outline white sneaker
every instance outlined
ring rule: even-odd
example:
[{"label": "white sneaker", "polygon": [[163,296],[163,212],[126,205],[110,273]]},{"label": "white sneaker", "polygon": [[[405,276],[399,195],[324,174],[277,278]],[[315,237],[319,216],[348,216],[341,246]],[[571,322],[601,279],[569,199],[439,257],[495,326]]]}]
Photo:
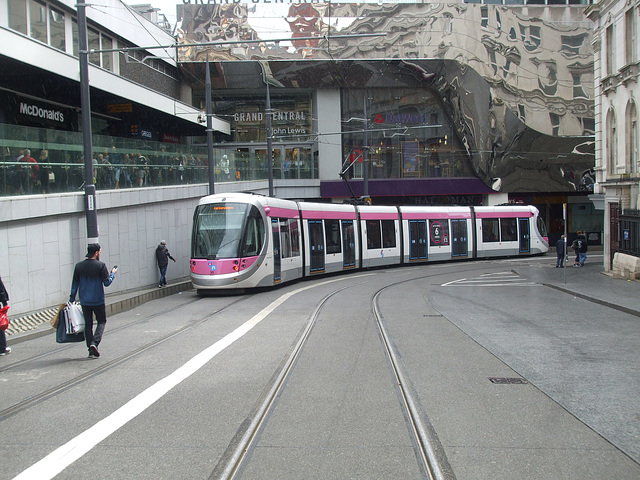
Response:
[{"label": "white sneaker", "polygon": [[6,347],[5,351],[2,353],[0,353],[0,356],[3,356],[11,353],[11,349],[10,347]]}]

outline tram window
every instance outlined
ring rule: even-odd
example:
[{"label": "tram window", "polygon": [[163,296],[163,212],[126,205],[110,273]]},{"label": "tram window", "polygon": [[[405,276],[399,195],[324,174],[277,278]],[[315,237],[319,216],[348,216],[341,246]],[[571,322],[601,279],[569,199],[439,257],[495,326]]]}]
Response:
[{"label": "tram window", "polygon": [[289,233],[291,244],[291,256],[295,257],[300,255],[300,236],[299,219],[288,219],[289,229]]},{"label": "tram window", "polygon": [[434,220],[429,220],[429,228],[430,246],[447,246],[450,244],[449,225],[449,219],[436,219]]},{"label": "tram window", "polygon": [[[217,259],[237,257],[244,223],[247,206],[242,204],[224,203],[226,204],[210,204],[199,206],[194,215],[193,246],[192,257],[199,258]],[[246,236],[244,245],[248,245],[251,240],[257,241],[257,231],[253,239]],[[255,216],[252,208],[252,216],[255,223]],[[261,245],[256,244],[254,248],[259,249]],[[260,215],[256,209],[255,214]]]},{"label": "tram window", "polygon": [[339,224],[339,220],[331,219],[324,220],[325,226],[325,234],[326,254],[335,254],[341,252],[341,242]]},{"label": "tram window", "polygon": [[515,218],[500,218],[501,236],[501,241],[505,242],[508,241],[517,241],[517,222]]},{"label": "tram window", "polygon": [[292,256],[291,245],[290,231],[290,227],[288,219],[280,219],[280,231],[281,241],[280,239],[281,257],[284,258],[288,258]]},{"label": "tram window", "polygon": [[377,249],[381,248],[381,228],[379,220],[369,220],[366,222],[367,238],[367,249]]},{"label": "tram window", "polygon": [[495,219],[482,219],[482,239],[484,243],[491,242],[499,242],[499,221],[496,217]]},{"label": "tram window", "polygon": [[395,224],[395,220],[382,220],[382,232],[383,248],[395,248],[396,246]]},{"label": "tram window", "polygon": [[241,257],[257,256],[260,252],[263,244],[264,236],[264,224],[257,207],[252,206],[247,222],[246,229],[243,239]]}]

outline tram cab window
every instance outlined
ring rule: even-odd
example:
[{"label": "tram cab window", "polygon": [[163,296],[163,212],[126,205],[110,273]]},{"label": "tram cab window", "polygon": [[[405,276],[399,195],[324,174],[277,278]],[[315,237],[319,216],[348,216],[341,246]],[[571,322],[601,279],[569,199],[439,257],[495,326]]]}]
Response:
[{"label": "tram cab window", "polygon": [[499,219],[495,218],[494,219],[488,218],[484,218],[482,221],[482,239],[484,243],[493,242],[499,242],[500,240]]},{"label": "tram cab window", "polygon": [[238,249],[245,219],[245,213],[249,205],[229,203],[221,203],[219,204],[207,204],[199,206],[194,213],[194,220],[192,250],[192,257],[210,259],[233,258],[238,256]]},{"label": "tram cab window", "polygon": [[265,236],[264,227],[264,223],[257,208],[253,205],[247,219],[246,228],[242,243],[242,248],[241,257],[257,256],[261,251]]},{"label": "tram cab window", "polygon": [[331,219],[324,219],[325,232],[325,236],[326,254],[336,254],[341,252],[341,244],[340,231],[339,220]]},{"label": "tram cab window", "polygon": [[501,241],[505,242],[508,241],[518,241],[517,232],[517,222],[516,218],[500,218],[501,236]]}]

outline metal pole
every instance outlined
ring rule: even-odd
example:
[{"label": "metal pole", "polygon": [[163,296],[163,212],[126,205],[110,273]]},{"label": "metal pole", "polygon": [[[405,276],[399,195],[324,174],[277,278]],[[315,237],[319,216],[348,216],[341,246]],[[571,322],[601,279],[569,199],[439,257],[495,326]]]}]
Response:
[{"label": "metal pole", "polygon": [[564,272],[564,282],[566,285],[566,269],[567,271],[566,259],[568,254],[567,249],[567,203],[564,203],[563,206],[564,233],[564,254],[562,260],[562,264]]},{"label": "metal pole", "polygon": [[274,180],[273,176],[272,155],[272,118],[270,94],[269,81],[265,74],[266,92],[266,107],[267,151],[268,178],[269,182],[269,196],[274,197],[274,185],[273,187]]},{"label": "metal pole", "polygon": [[211,81],[209,59],[207,54],[206,69],[206,109],[207,127],[206,132],[207,140],[208,162],[209,192],[210,196],[215,193],[215,171],[213,151],[212,107],[211,90]]},{"label": "metal pole", "polygon": [[88,244],[97,243],[99,237],[96,204],[96,192],[93,175],[92,142],[91,112],[90,99],[88,47],[86,12],[86,6],[84,0],[77,0],[79,61],[81,92],[82,130],[83,136],[84,174],[85,204],[87,239]]},{"label": "metal pole", "polygon": [[365,92],[364,105],[364,127],[363,162],[364,171],[363,174],[363,196],[366,200],[369,195],[368,182],[368,132],[367,99],[367,95]]}]

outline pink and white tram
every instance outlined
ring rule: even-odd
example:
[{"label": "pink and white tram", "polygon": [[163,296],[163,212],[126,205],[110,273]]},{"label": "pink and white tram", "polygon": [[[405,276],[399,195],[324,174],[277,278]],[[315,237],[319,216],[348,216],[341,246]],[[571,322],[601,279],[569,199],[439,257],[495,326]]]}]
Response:
[{"label": "pink and white tram", "polygon": [[230,193],[211,195],[201,199],[194,213],[191,258],[191,280],[198,293],[219,289],[267,287],[305,277],[372,267],[483,258],[543,254],[549,249],[544,224],[533,206],[460,207],[374,206],[297,202],[250,194]]}]

